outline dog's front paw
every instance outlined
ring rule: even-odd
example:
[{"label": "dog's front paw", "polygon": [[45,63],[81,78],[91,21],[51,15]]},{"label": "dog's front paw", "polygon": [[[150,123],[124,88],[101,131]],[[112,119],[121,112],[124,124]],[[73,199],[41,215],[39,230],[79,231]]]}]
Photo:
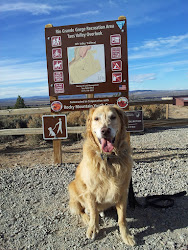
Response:
[{"label": "dog's front paw", "polygon": [[134,236],[133,236],[129,234],[125,234],[127,235],[122,235],[122,240],[123,238],[124,243],[130,246],[134,246],[135,244]]},{"label": "dog's front paw", "polygon": [[92,226],[90,226],[88,227],[86,235],[88,239],[95,239],[96,236],[99,231],[99,230],[98,226],[94,225]]},{"label": "dog's front paw", "polygon": [[124,243],[130,246],[134,246],[135,245],[135,241],[133,236],[129,233],[129,231],[125,226],[120,224],[120,231],[122,239],[123,239]]}]

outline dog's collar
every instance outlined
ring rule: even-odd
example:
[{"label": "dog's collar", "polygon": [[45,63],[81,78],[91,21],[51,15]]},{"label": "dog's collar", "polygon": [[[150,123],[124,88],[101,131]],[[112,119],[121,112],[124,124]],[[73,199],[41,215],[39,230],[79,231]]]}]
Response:
[{"label": "dog's collar", "polygon": [[[102,160],[107,160],[107,161],[111,159],[115,159],[119,158],[120,155],[116,152],[113,151],[113,152],[109,154],[105,153],[100,153],[100,156]],[[126,153],[127,151],[128,150],[123,150],[123,153]]]},{"label": "dog's collar", "polygon": [[112,154],[101,153],[100,155],[102,160],[107,160],[107,161],[111,159],[117,158],[118,157],[115,153],[115,152],[110,153]]}]

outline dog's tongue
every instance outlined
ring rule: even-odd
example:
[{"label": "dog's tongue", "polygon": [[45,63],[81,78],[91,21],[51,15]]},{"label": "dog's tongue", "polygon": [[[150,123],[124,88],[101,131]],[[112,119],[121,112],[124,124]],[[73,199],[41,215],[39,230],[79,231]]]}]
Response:
[{"label": "dog's tongue", "polygon": [[103,138],[101,140],[101,144],[103,152],[111,152],[113,149],[114,148],[111,142]]}]

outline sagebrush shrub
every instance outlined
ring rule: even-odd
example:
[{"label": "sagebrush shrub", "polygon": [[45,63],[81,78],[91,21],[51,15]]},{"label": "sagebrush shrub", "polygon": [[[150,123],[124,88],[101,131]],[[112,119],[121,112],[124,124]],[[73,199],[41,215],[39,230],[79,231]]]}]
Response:
[{"label": "sagebrush shrub", "polygon": [[[28,128],[41,128],[42,126],[42,115],[34,115],[29,117],[31,118],[28,123],[28,125],[27,123]],[[27,141],[28,139],[29,144],[34,145],[36,145],[40,143],[42,139],[42,135],[40,134],[34,134],[32,135],[26,135]]]},{"label": "sagebrush shrub", "polygon": [[166,109],[164,104],[153,104],[155,105],[150,105],[136,106],[130,107],[130,110],[142,110],[143,112],[143,118],[146,120],[157,120],[164,119],[165,117],[165,111]]},{"label": "sagebrush shrub", "polygon": [[76,111],[74,112],[70,112],[67,116],[67,122],[68,126],[83,126],[85,125],[88,113],[88,111]]},{"label": "sagebrush shrub", "polygon": [[158,104],[154,104],[156,105],[143,106],[144,112],[144,119],[153,120],[157,120],[164,119],[165,117],[165,105]]}]

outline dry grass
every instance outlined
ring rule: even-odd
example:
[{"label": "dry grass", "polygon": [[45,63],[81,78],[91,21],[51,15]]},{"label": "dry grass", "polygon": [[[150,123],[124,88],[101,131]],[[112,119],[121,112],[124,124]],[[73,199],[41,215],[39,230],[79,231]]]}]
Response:
[{"label": "dry grass", "polygon": [[68,126],[83,126],[85,125],[88,113],[88,111],[74,111],[76,112],[72,112],[67,115],[67,120]]},{"label": "dry grass", "polygon": [[[27,127],[30,128],[41,128],[42,126],[42,115],[32,115],[30,120],[28,122]],[[42,135],[26,135],[26,139],[27,138],[29,144],[32,145],[37,145],[42,139]]]}]

